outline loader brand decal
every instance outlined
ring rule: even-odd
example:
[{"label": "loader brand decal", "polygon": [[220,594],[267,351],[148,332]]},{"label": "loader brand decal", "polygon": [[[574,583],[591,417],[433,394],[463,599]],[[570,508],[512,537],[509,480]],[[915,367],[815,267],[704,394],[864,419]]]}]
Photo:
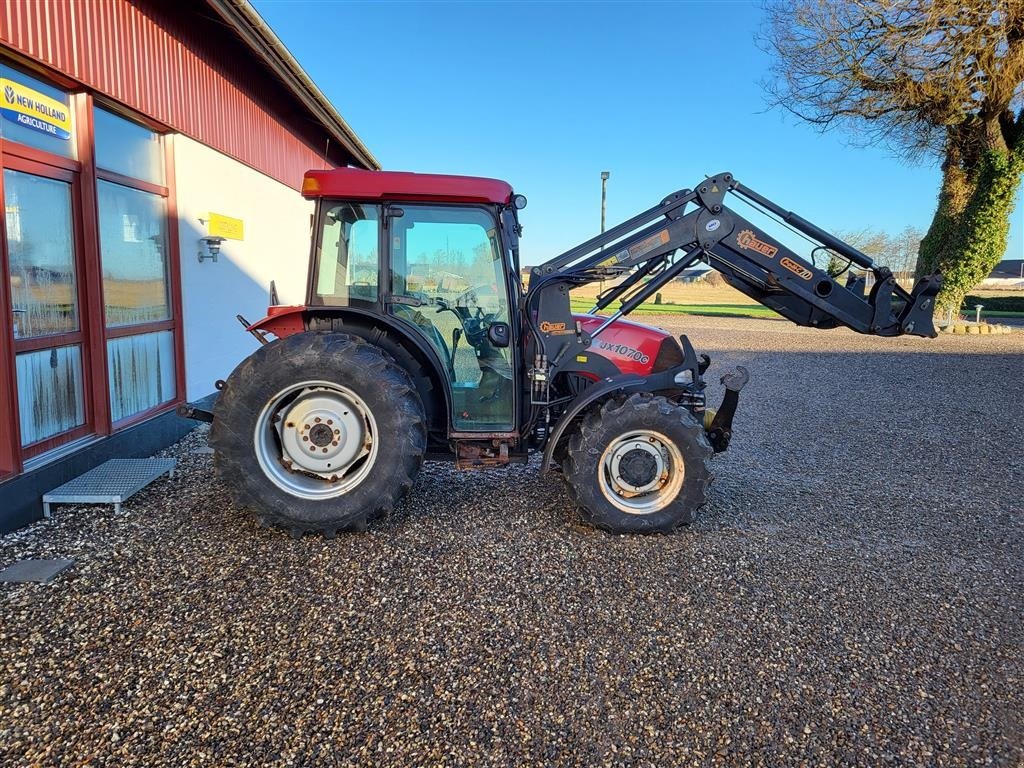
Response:
[{"label": "loader brand decal", "polygon": [[539,327],[542,332],[554,335],[561,335],[573,333],[573,329],[567,329],[565,322],[554,323],[547,321],[542,321]]},{"label": "loader brand decal", "polygon": [[0,113],[5,119],[59,139],[68,140],[71,136],[71,119],[68,105],[60,101],[7,78],[0,78],[3,94],[0,100]]},{"label": "loader brand decal", "polygon": [[705,226],[706,231],[711,232],[716,231],[720,226],[721,222],[717,219],[709,220]]},{"label": "loader brand decal", "polygon": [[637,258],[669,242],[670,237],[668,228],[657,233],[632,246],[628,250],[628,256],[631,258]]},{"label": "loader brand decal", "polygon": [[737,245],[741,248],[755,251],[769,258],[774,257],[778,251],[777,247],[758,239],[751,230],[742,230],[737,236]]},{"label": "loader brand decal", "polygon": [[812,277],[812,273],[809,269],[787,257],[783,257],[780,261],[780,265],[789,270],[804,280],[810,280]]},{"label": "loader brand decal", "polygon": [[650,357],[639,350],[622,344],[616,344],[606,341],[598,341],[598,348],[636,361],[642,364],[646,364],[650,361]]},{"label": "loader brand decal", "polygon": [[629,261],[638,259],[656,248],[669,242],[670,238],[669,230],[665,229],[633,245],[614,254],[598,264],[602,267],[609,267]]}]

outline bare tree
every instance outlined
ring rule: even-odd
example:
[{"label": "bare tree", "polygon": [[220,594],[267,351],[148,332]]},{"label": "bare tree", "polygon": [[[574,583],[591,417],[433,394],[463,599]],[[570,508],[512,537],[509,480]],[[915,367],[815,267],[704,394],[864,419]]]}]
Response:
[{"label": "bare tree", "polygon": [[774,104],[826,130],[837,126],[848,130],[857,144],[883,142],[911,161],[930,155],[941,159],[943,175],[935,216],[919,247],[918,273],[941,270],[945,279],[940,304],[958,307],[967,291],[987,275],[1004,253],[1016,189],[1024,172],[1024,0],[768,0],[765,42],[775,57],[772,80],[765,85]]},{"label": "bare tree", "polygon": [[914,274],[917,258],[918,250],[925,234],[920,230],[909,225],[897,234],[867,229],[839,233],[841,238],[869,256],[878,263],[886,266],[893,272],[905,277]]}]

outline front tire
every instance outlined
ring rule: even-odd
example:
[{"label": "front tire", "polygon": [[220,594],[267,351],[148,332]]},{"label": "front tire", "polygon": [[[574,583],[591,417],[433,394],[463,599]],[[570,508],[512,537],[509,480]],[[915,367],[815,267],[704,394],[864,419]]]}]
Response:
[{"label": "front tire", "polygon": [[641,392],[625,398],[612,398],[586,415],[570,440],[563,468],[575,502],[583,517],[594,526],[613,533],[643,533],[666,532],[692,521],[695,512],[705,502],[707,488],[712,478],[709,462],[713,452],[702,427],[687,409],[672,403],[663,397]]},{"label": "front tire", "polygon": [[317,531],[331,538],[340,530],[364,530],[369,519],[388,511],[409,488],[422,463],[426,442],[424,409],[409,374],[381,349],[348,334],[307,332],[280,339],[260,348],[231,373],[215,407],[210,441],[217,468],[238,504],[253,511],[263,524],[283,528],[296,536]]}]

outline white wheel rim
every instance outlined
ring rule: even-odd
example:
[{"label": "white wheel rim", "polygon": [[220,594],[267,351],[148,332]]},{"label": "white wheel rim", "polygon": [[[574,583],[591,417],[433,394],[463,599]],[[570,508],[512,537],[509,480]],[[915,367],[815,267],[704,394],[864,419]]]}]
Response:
[{"label": "white wheel rim", "polygon": [[[618,509],[628,514],[647,515],[660,511],[673,501],[681,490],[685,477],[685,466],[681,452],[674,442],[661,433],[651,430],[634,430],[619,436],[607,446],[601,456],[598,466],[599,486],[606,499]],[[623,469],[630,461],[635,461],[637,456],[649,471],[639,478],[624,476]]]},{"label": "white wheel rim", "polygon": [[303,499],[322,500],[344,495],[363,482],[375,463],[379,448],[377,425],[371,411],[362,398],[349,388],[327,381],[306,381],[286,387],[270,399],[259,414],[254,433],[254,450],[259,464],[266,477],[287,494]]}]

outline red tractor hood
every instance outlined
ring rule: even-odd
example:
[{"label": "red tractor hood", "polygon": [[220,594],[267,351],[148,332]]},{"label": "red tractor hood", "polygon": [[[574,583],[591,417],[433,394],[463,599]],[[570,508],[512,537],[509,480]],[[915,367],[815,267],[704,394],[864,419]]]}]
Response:
[{"label": "red tractor hood", "polygon": [[[666,342],[674,349],[679,349],[678,343],[672,335],[661,329],[621,319],[614,322],[595,339],[589,351],[605,358],[615,365],[622,373],[640,374],[644,375],[653,371],[656,361]],[[593,315],[575,314],[574,319],[580,322],[583,329],[592,334],[607,318]]]}]

